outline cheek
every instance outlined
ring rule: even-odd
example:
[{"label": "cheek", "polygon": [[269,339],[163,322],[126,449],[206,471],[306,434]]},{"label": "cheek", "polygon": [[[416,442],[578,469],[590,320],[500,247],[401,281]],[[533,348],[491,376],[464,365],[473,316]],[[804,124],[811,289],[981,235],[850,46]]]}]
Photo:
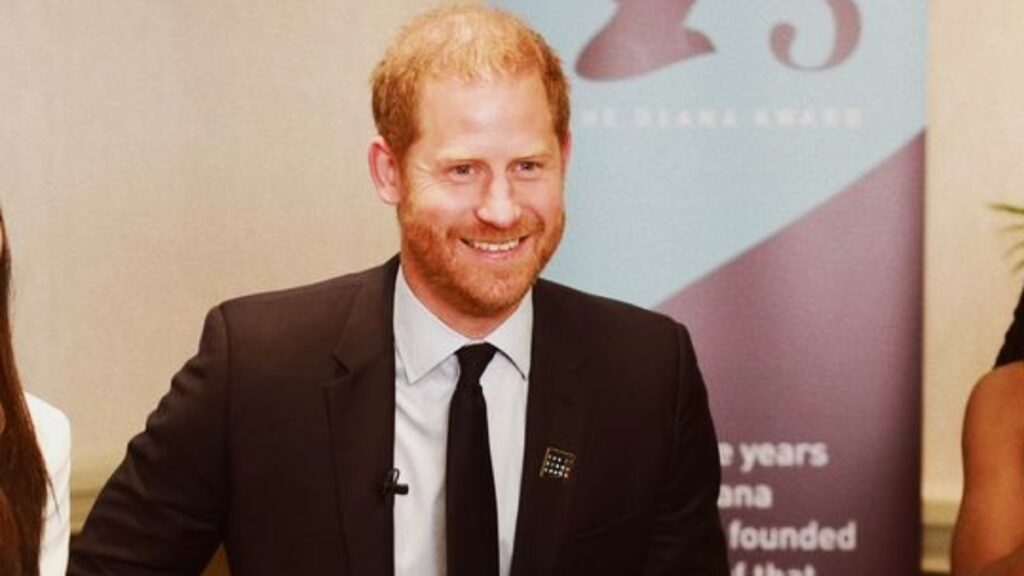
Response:
[{"label": "cheek", "polygon": [[441,219],[442,221],[447,210],[443,199],[425,191],[409,192],[403,199],[399,208],[410,218],[422,224],[434,225],[438,224]]},{"label": "cheek", "polygon": [[474,194],[435,180],[426,178],[411,183],[404,199],[416,212],[435,215],[441,217],[448,217],[472,211]]},{"label": "cheek", "polygon": [[564,210],[564,200],[561,189],[549,189],[530,196],[527,199],[528,208],[542,218],[550,223],[560,217]]},{"label": "cheek", "polygon": [[400,221],[403,226],[409,225],[425,230],[431,230],[431,234],[436,238],[458,236],[460,230],[473,228],[476,224],[472,206],[455,201],[450,195],[429,193],[411,195],[405,199],[399,207],[399,213]]}]

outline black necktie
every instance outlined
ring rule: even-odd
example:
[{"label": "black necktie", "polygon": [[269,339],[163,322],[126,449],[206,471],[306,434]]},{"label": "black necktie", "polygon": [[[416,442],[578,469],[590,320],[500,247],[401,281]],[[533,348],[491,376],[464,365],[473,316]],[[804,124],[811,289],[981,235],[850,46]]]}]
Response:
[{"label": "black necktie", "polygon": [[464,347],[456,352],[460,365],[460,377],[450,403],[446,478],[447,576],[498,576],[498,545],[496,499],[489,446],[486,405],[479,379],[497,350],[489,344],[484,343]]}]

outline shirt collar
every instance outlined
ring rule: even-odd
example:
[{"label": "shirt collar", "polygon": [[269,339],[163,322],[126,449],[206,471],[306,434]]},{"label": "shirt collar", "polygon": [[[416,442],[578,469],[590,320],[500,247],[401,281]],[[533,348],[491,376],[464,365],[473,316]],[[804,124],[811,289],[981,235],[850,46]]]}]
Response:
[{"label": "shirt collar", "polygon": [[494,346],[511,361],[524,378],[528,377],[530,371],[533,316],[532,289],[524,296],[515,312],[493,331],[480,340],[471,340],[447,326],[417,298],[405,280],[401,266],[396,278],[394,302],[394,324],[395,344],[409,383],[415,383],[463,346],[475,342],[486,341]]}]

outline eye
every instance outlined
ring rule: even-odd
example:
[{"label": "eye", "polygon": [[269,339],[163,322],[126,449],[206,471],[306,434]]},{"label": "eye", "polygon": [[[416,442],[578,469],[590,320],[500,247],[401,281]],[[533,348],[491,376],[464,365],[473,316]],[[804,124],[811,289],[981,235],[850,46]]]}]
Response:
[{"label": "eye", "polygon": [[479,167],[471,163],[460,163],[449,166],[447,170],[450,178],[457,182],[467,182],[475,180],[479,176],[480,172]]},{"label": "eye", "polygon": [[535,160],[523,160],[515,163],[513,167],[513,172],[520,177],[529,178],[537,177],[543,172],[544,166],[542,162]]}]

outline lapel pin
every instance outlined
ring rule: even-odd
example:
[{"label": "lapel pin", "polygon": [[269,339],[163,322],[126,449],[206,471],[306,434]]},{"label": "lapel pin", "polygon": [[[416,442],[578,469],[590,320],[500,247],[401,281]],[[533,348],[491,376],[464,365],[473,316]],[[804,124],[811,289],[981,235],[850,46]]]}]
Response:
[{"label": "lapel pin", "polygon": [[540,472],[540,477],[564,481],[571,480],[576,459],[576,455],[570,452],[548,446],[545,453]]}]

